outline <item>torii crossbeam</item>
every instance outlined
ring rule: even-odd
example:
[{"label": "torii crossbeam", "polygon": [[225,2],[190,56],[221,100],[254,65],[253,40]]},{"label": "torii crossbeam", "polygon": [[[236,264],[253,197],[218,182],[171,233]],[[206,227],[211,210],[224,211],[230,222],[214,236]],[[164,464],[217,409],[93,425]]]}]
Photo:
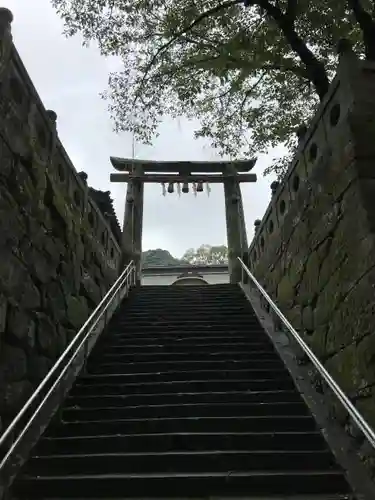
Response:
[{"label": "torii crossbeam", "polygon": [[111,157],[111,163],[118,172],[110,174],[110,181],[115,182],[124,182],[128,184],[126,198],[122,247],[125,265],[130,259],[134,259],[137,265],[137,279],[140,283],[142,243],[144,182],[163,184],[167,183],[173,188],[174,184],[184,184],[183,192],[188,192],[188,184],[223,183],[225,197],[229,268],[231,283],[239,282],[241,270],[237,258],[247,251],[247,239],[241,192],[239,182],[256,182],[256,174],[249,173],[256,163],[256,159],[235,161],[231,162],[225,161],[156,161]]}]

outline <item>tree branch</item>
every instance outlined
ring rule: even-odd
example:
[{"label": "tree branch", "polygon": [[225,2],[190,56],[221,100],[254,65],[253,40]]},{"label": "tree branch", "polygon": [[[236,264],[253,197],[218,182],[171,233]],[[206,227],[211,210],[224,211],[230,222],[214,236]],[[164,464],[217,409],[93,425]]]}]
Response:
[{"label": "tree branch", "polygon": [[243,114],[243,110],[246,103],[248,99],[251,95],[252,93],[258,86],[262,81],[266,75],[266,71],[264,71],[260,76],[256,82],[252,85],[250,89],[248,89],[245,93],[245,95],[241,103],[240,110],[240,115],[242,119]]},{"label": "tree branch", "polygon": [[221,99],[226,96],[230,94],[232,90],[230,87],[229,89],[228,89],[222,93],[221,94],[210,97],[204,100],[204,103],[208,103],[217,99]]},{"label": "tree branch", "polygon": [[195,59],[189,59],[182,63],[181,67],[185,68],[185,67],[198,65],[202,63],[204,64],[205,63],[213,62],[220,58],[220,56],[218,55],[216,56],[212,56],[204,58]]},{"label": "tree branch", "polygon": [[[275,71],[286,72],[290,72],[305,80],[310,80],[306,70],[302,67],[287,63],[274,63],[264,64],[258,68],[246,60],[227,55],[225,58],[227,70],[241,70],[248,69],[252,71],[258,69],[263,72]],[[184,62],[182,60],[180,67],[184,68],[197,65],[217,61],[223,54],[219,54],[195,59],[188,59]],[[175,72],[178,67],[178,65],[171,69],[171,73]],[[229,60],[232,64],[228,64]]]},{"label": "tree branch", "polygon": [[[285,15],[277,5],[271,4],[269,0],[245,0],[245,5],[252,6],[257,5],[266,11],[270,17],[272,17],[285,37],[291,48],[298,56],[306,68],[308,77],[313,84],[321,101],[329,89],[329,80],[324,66],[308,47],[306,43],[299,35],[296,31],[294,20]],[[288,2],[292,8],[294,4],[293,0]]]},{"label": "tree branch", "polygon": [[[305,79],[309,79],[309,75],[308,75],[306,70],[302,67],[296,66],[292,64],[282,63],[276,64],[278,63],[272,64],[273,63],[268,64],[264,64],[258,69],[261,70],[269,71],[292,72],[297,76],[301,77]],[[247,61],[242,59],[238,59],[233,56],[226,56],[230,61],[237,66],[233,66],[232,69],[244,69],[248,68],[253,70],[256,68],[252,64]]]},{"label": "tree branch", "polygon": [[[192,29],[199,24],[204,20],[210,16],[228,8],[238,4],[243,3],[243,0],[228,0],[206,11],[201,14],[189,25],[177,33],[167,42],[160,47],[153,56],[150,61],[146,68],[141,82],[139,90],[143,87],[144,82],[149,72],[160,54],[166,50],[180,37]],[[138,94],[135,99],[137,100]]]},{"label": "tree branch", "polygon": [[348,0],[349,9],[351,9],[353,13],[355,18],[361,29],[363,34],[363,39],[365,47],[365,55],[368,60],[375,60],[375,22],[371,14],[368,13],[363,7],[360,0]]},{"label": "tree branch", "polygon": [[289,21],[290,22],[294,24],[296,20],[298,12],[298,0],[288,0],[287,5],[286,14],[285,14]]}]

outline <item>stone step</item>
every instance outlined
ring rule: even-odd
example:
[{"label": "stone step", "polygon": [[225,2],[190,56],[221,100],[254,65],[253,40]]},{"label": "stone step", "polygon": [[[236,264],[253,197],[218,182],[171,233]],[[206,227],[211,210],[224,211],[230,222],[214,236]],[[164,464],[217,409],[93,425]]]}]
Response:
[{"label": "stone step", "polygon": [[198,318],[195,316],[186,316],[179,314],[174,317],[166,315],[164,317],[154,318],[142,315],[136,318],[129,316],[122,321],[118,320],[113,325],[113,329],[119,329],[130,326],[132,329],[145,327],[166,328],[170,330],[172,328],[183,331],[187,329],[198,330],[202,331],[206,329],[222,331],[223,328],[228,330],[241,327],[243,330],[252,327],[256,327],[260,328],[260,324],[254,316],[237,316],[229,318],[214,316],[202,318]]},{"label": "stone step", "polygon": [[103,356],[113,355],[132,354],[153,355],[158,356],[170,354],[170,355],[179,354],[183,349],[186,355],[191,355],[197,352],[201,353],[224,352],[262,353],[267,349],[272,352],[274,349],[270,341],[265,340],[262,342],[255,342],[251,340],[247,342],[242,341],[230,343],[216,342],[197,343],[176,341],[175,342],[167,341],[164,342],[159,339],[155,338],[153,342],[149,341],[142,343],[135,338],[134,343],[124,342],[109,342],[105,345],[101,344],[99,352],[103,352]]},{"label": "stone step", "polygon": [[111,383],[115,382],[128,383],[138,383],[140,384],[150,382],[156,383],[165,382],[172,382],[196,380],[260,380],[278,381],[281,379],[290,379],[289,375],[284,368],[276,368],[271,370],[265,367],[259,368],[250,368],[247,366],[243,369],[215,369],[177,370],[166,370],[155,372],[133,372],[127,373],[119,367],[119,371],[115,373],[108,372],[98,373],[86,373],[84,376],[85,381],[89,376],[93,384],[104,380]]},{"label": "stone step", "polygon": [[303,399],[269,338],[264,331],[240,288],[236,284],[204,287],[145,287],[133,290],[116,313],[92,352],[85,370],[78,378],[62,407],[44,433],[15,484],[14,497],[18,500],[88,499],[151,498],[196,498],[232,497],[262,500],[275,496],[297,500],[296,495],[302,495],[310,500],[331,500],[350,491],[343,472],[337,464]]},{"label": "stone step", "polygon": [[167,418],[171,415],[175,418],[186,418],[193,417],[197,418],[208,417],[212,417],[219,415],[224,417],[239,416],[266,416],[270,415],[277,416],[305,416],[309,414],[304,402],[295,402],[239,403],[202,403],[153,405],[133,406],[119,406],[120,398],[116,406],[110,407],[105,406],[106,401],[99,398],[93,398],[85,401],[82,399],[79,403],[80,406],[70,406],[72,400],[68,399],[66,405],[62,411],[64,422],[85,421],[103,421],[117,419]]},{"label": "stone step", "polygon": [[314,469],[319,470],[339,470],[331,453],[326,450],[252,450],[224,450],[217,449],[212,451],[156,452],[127,453],[125,452],[109,453],[53,455],[39,457],[35,455],[29,462],[25,470],[28,475],[56,476],[79,475],[115,474],[176,473],[216,472],[235,471],[301,471]]},{"label": "stone step", "polygon": [[[246,327],[239,325],[216,325],[215,328],[211,328],[206,325],[202,325],[196,328],[189,325],[171,325],[149,325],[135,326],[129,325],[121,327],[113,327],[110,338],[116,341],[120,338],[128,339],[154,336],[160,338],[168,338],[172,340],[175,338],[186,338],[186,339],[199,337],[203,339],[223,337],[232,338],[236,338],[240,336],[259,341],[267,337],[265,333],[260,326]],[[103,342],[108,338],[108,334],[103,336]]]},{"label": "stone step", "polygon": [[233,334],[216,334],[206,335],[208,334],[197,335],[197,332],[183,332],[176,331],[165,334],[156,334],[148,333],[144,334],[140,333],[136,334],[124,333],[121,335],[113,335],[103,334],[100,344],[96,345],[100,348],[108,346],[125,346],[133,344],[141,345],[149,343],[154,345],[175,346],[179,347],[184,346],[195,347],[199,350],[200,346],[219,345],[223,345],[226,349],[239,343],[246,343],[247,345],[258,344],[272,345],[270,339],[262,331],[259,335],[239,333]]},{"label": "stone step", "polygon": [[71,436],[82,436],[124,434],[170,433],[223,432],[306,432],[316,431],[316,424],[311,415],[294,415],[232,416],[224,417],[220,416],[202,417],[157,418],[129,419],[131,418],[121,420],[117,415],[115,419],[107,420],[95,420],[68,421],[64,419],[62,425],[47,429],[46,436],[52,435],[56,437]]},{"label": "stone step", "polygon": [[95,394],[87,395],[89,394],[69,395],[66,401],[66,407],[76,406],[82,408],[96,408],[101,405],[108,407],[141,406],[148,405],[174,405],[224,403],[278,403],[303,402],[302,398],[296,391],[290,390],[289,391],[277,390],[272,391],[268,390],[255,392],[245,391],[220,392],[176,393],[132,394],[125,393],[116,395],[100,394],[100,390]]},{"label": "stone step", "polygon": [[238,496],[259,495],[263,497],[271,495],[290,494],[296,495],[320,494],[324,500],[331,494],[347,493],[348,486],[341,472],[336,470],[290,471],[280,471],[232,472],[208,473],[193,473],[128,474],[106,474],[63,476],[50,476],[40,475],[32,477],[24,476],[18,483],[17,493],[25,498],[32,499],[75,498],[123,498],[125,491],[127,497],[142,498],[148,497],[157,498],[175,498],[181,495],[192,497]]},{"label": "stone step", "polygon": [[199,350],[180,352],[165,352],[161,352],[161,349],[154,348],[145,352],[129,352],[129,349],[122,349],[122,352],[118,350],[115,352],[97,351],[90,360],[93,362],[98,361],[98,364],[105,363],[129,363],[170,362],[188,361],[191,362],[211,361],[246,360],[252,366],[254,362],[279,360],[278,356],[271,345],[268,350],[263,350],[244,349],[240,351],[229,350],[227,351],[218,351],[211,349],[210,351],[200,352]]},{"label": "stone step", "polygon": [[88,373],[97,374],[116,374],[121,373],[125,374],[148,373],[152,373],[156,374],[165,371],[207,371],[220,370],[224,371],[234,369],[244,369],[248,368],[269,370],[280,369],[283,367],[282,361],[278,358],[270,360],[250,359],[243,359],[211,360],[194,360],[150,361],[127,363],[105,362],[105,358],[100,363],[90,359],[87,366]]},{"label": "stone step", "polygon": [[257,379],[224,379],[220,378],[216,379],[194,380],[190,379],[186,380],[156,382],[158,381],[127,383],[123,376],[112,377],[104,376],[100,376],[90,377],[81,378],[73,388],[70,394],[74,396],[105,395],[119,395],[126,394],[130,396],[146,394],[150,396],[152,395],[169,394],[173,395],[181,393],[193,393],[198,394],[202,392],[206,394],[221,391],[233,392],[234,391],[245,391],[250,394],[259,391],[265,392],[272,391],[292,391],[296,393],[293,381],[290,377]]},{"label": "stone step", "polygon": [[318,430],[308,432],[237,432],[177,433],[110,435],[62,437],[63,438],[43,437],[37,446],[35,454],[41,456],[52,454],[65,454],[121,452],[123,451],[132,452],[142,451],[155,452],[207,450],[216,450],[219,446],[221,450],[235,449],[240,450],[315,450],[327,450],[327,444]]}]

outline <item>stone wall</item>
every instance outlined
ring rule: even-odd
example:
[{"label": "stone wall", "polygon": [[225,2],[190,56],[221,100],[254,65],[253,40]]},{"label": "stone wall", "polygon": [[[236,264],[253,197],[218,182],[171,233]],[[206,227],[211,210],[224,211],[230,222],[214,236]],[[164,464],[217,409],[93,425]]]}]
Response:
[{"label": "stone wall", "polygon": [[7,424],[84,322],[117,276],[120,259],[119,246],[100,210],[88,195],[89,188],[79,177],[59,139],[56,130],[56,114],[45,110],[11,40],[9,11],[0,10],[0,153],[0,422]]},{"label": "stone wall", "polygon": [[370,424],[375,427],[375,95],[375,65],[358,60],[347,47],[341,55],[339,68],[328,95],[321,104],[310,126],[301,137],[297,154],[283,182],[278,186],[273,185],[272,199],[262,221],[256,221],[255,235],[249,249],[249,264],[255,275],[275,300],[296,329],[301,333],[345,392],[351,397]]}]

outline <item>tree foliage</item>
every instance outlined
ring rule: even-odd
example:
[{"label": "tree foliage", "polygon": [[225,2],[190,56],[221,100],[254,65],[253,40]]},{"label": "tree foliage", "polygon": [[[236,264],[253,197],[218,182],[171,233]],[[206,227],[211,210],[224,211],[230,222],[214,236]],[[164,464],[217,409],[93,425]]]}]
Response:
[{"label": "tree foliage", "polygon": [[186,251],[181,259],[176,258],[171,255],[169,251],[162,249],[155,249],[144,251],[142,254],[142,264],[144,267],[163,266],[167,266],[188,265],[186,264],[197,265],[224,264],[228,263],[228,250],[225,245],[213,246],[205,244],[196,249],[191,248]]},{"label": "tree foliage", "polygon": [[110,103],[110,109],[117,131],[134,131],[136,139],[146,143],[151,142],[164,115],[175,117],[182,115],[199,120],[200,125],[195,136],[208,138],[221,153],[235,158],[253,156],[281,143],[293,150],[294,142],[293,131],[303,122],[307,122],[326,93],[337,64],[336,47],[339,40],[344,37],[350,39],[359,52],[364,52],[368,58],[375,59],[374,1],[369,0],[95,0],[51,0],[64,20],[69,36],[81,31],[86,42],[96,40],[104,56],[121,56],[123,63],[122,71],[110,74],[109,88],[105,94]]},{"label": "tree foliage", "polygon": [[153,250],[148,250],[142,253],[142,264],[144,267],[163,266],[172,266],[181,265],[182,261],[172,256],[169,251],[162,249],[151,249]]},{"label": "tree foliage", "polygon": [[205,265],[220,264],[224,264],[228,263],[228,251],[227,247],[223,245],[217,246],[213,246],[205,244],[196,249],[191,248],[186,251],[183,256],[182,260],[190,264],[195,265]]}]

